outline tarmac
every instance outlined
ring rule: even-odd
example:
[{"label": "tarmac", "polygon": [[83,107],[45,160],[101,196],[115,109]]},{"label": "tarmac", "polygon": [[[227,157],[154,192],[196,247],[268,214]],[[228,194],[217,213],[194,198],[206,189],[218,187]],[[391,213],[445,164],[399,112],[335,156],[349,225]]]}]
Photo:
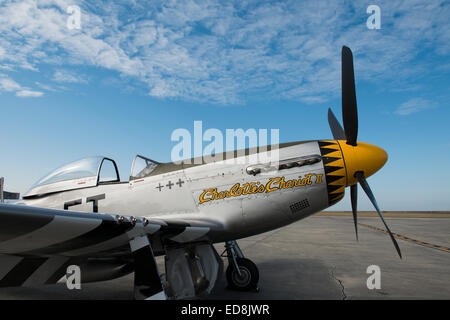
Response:
[{"label": "tarmac", "polygon": [[[356,241],[353,221],[350,215],[323,213],[297,222],[286,227],[238,241],[244,255],[258,265],[260,275],[259,292],[239,292],[228,290],[224,274],[212,294],[204,299],[279,299],[312,300],[387,299],[450,299],[450,220],[447,216],[428,218],[408,218],[387,215],[386,220],[391,230],[395,233],[404,259],[399,258],[388,235],[383,233],[384,227],[378,217],[367,215],[358,218],[359,241]],[[133,299],[133,274],[124,277],[110,281],[84,284],[80,290],[68,290],[64,284],[52,285],[36,288],[0,288],[0,299]],[[367,273],[368,266],[377,265],[380,269],[381,289],[368,289],[367,280],[373,273]],[[217,244],[217,249],[220,254],[223,249],[223,244]],[[158,256],[158,262],[162,268],[163,260]]]}]

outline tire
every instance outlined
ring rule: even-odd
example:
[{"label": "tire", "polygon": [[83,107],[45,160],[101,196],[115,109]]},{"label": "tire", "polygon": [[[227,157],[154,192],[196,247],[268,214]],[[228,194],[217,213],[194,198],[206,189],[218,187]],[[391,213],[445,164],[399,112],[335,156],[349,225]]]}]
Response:
[{"label": "tire", "polygon": [[226,276],[228,284],[229,289],[240,291],[245,291],[256,290],[259,279],[259,272],[257,267],[251,260],[244,258],[237,258],[236,261],[239,267],[242,277],[239,277],[238,273],[235,269],[233,264],[229,264],[226,271]]}]

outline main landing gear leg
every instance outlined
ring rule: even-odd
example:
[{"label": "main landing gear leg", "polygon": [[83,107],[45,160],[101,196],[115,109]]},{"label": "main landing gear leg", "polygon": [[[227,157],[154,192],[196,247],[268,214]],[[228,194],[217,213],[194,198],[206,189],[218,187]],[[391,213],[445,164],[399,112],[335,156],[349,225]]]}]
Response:
[{"label": "main landing gear leg", "polygon": [[259,291],[258,285],[259,277],[259,272],[257,266],[250,260],[245,258],[243,254],[236,241],[225,241],[225,248],[226,256],[228,259],[228,266],[226,272],[226,276],[229,288],[234,290],[241,291]]}]

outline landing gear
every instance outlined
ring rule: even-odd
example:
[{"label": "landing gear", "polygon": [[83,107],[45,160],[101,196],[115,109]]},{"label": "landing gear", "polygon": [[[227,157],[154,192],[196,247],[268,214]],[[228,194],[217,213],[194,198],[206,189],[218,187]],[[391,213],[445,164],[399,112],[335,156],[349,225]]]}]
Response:
[{"label": "landing gear", "polygon": [[259,291],[258,285],[259,277],[259,273],[258,269],[254,263],[250,260],[245,258],[237,258],[236,261],[239,268],[238,272],[234,265],[229,265],[226,271],[226,276],[229,288],[234,290],[241,291]]},{"label": "landing gear", "polygon": [[226,252],[226,256],[228,259],[229,264],[226,271],[226,277],[228,284],[228,288],[239,291],[259,291],[258,285],[259,277],[259,272],[257,266],[250,260],[244,257],[236,241],[229,241],[225,243]]}]

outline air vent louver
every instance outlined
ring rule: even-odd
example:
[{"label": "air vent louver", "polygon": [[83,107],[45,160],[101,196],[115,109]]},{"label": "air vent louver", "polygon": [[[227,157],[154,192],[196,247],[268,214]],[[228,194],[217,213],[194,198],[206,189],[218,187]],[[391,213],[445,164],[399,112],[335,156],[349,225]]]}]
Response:
[{"label": "air vent louver", "polygon": [[308,199],[304,199],[304,200],[298,202],[291,205],[290,204],[290,209],[292,213],[296,213],[309,207],[310,205]]}]

